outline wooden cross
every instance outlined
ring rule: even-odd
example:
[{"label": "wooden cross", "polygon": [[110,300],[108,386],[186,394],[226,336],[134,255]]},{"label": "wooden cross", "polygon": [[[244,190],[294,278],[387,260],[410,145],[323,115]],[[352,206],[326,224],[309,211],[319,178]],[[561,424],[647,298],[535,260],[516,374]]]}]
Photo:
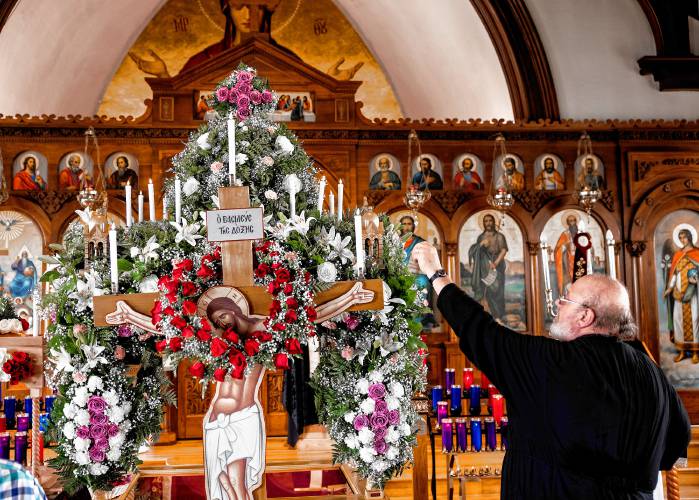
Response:
[{"label": "wooden cross", "polygon": [[[235,287],[244,295],[250,306],[250,314],[267,315],[273,299],[266,289],[253,284],[253,265],[252,240],[223,242],[221,248],[223,275],[223,285]],[[106,319],[106,315],[115,311],[117,302],[124,301],[134,310],[148,316],[159,296],[157,292],[120,295],[106,295],[94,297],[94,326],[110,326]],[[249,188],[245,186],[239,187],[219,187],[220,209],[249,208]],[[379,279],[363,280],[363,287],[374,292],[374,299],[370,303],[352,305],[348,310],[380,310],[384,308],[383,295],[383,282]],[[317,294],[315,298],[316,305],[320,305],[339,297],[351,289],[355,282],[349,280],[336,283],[327,290]]]}]

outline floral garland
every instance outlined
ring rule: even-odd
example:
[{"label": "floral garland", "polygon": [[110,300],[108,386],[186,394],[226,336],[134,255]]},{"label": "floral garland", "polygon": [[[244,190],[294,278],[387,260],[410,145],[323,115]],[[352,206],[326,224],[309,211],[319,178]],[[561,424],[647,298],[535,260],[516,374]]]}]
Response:
[{"label": "floral garland", "polygon": [[21,351],[14,351],[11,355],[3,349],[0,353],[0,362],[2,365],[2,373],[0,373],[0,382],[9,382],[13,386],[32,375],[32,362],[31,357],[28,353]]}]

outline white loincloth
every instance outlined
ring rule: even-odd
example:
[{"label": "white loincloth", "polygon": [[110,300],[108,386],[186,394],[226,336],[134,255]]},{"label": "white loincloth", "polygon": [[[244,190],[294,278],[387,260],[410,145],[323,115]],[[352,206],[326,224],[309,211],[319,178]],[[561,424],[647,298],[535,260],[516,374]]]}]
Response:
[{"label": "white loincloth", "polygon": [[216,420],[212,422],[206,422],[204,426],[204,447],[206,472],[207,490],[209,500],[230,500],[219,479],[220,474],[225,471],[228,465],[233,462],[242,459],[246,460],[246,488],[249,492],[262,481],[261,475],[264,455],[264,445],[261,413],[259,407],[254,405],[228,415],[219,414]]}]

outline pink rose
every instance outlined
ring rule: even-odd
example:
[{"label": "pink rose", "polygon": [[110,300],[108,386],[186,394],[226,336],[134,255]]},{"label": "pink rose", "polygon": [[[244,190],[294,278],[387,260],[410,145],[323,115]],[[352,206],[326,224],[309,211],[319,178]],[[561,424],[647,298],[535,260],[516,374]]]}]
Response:
[{"label": "pink rose", "polygon": [[374,434],[374,439],[377,440],[382,440],[386,437],[388,430],[387,428],[377,428],[373,430]]},{"label": "pink rose", "polygon": [[88,401],[87,406],[89,412],[93,414],[103,413],[107,406],[105,400],[100,396],[91,396]]},{"label": "pink rose", "polygon": [[82,324],[78,324],[73,326],[73,334],[76,335],[80,335],[86,332],[87,328],[86,325]]},{"label": "pink rose", "polygon": [[358,431],[368,426],[369,424],[369,420],[367,416],[363,414],[358,414],[355,418],[353,422],[353,426],[356,431]]},{"label": "pink rose", "polygon": [[261,94],[262,102],[267,103],[271,103],[273,99],[273,97],[272,93],[268,90],[264,90]]},{"label": "pink rose", "polygon": [[236,85],[239,94],[241,95],[245,95],[249,97],[249,95],[252,91],[253,90],[252,86],[248,83],[243,82]]},{"label": "pink rose", "polygon": [[246,71],[239,71],[236,76],[237,82],[249,82],[252,80],[253,76],[250,72]]},{"label": "pink rose", "polygon": [[104,425],[96,424],[92,425],[89,431],[90,438],[97,440],[106,438],[108,435],[108,428]]},{"label": "pink rose", "polygon": [[77,437],[84,439],[88,439],[90,436],[90,431],[88,427],[86,426],[81,426],[77,428],[76,433]]},{"label": "pink rose", "polygon": [[73,372],[72,378],[75,383],[85,383],[87,380],[87,376],[83,373],[78,371],[74,371],[76,372]]},{"label": "pink rose", "polygon": [[342,349],[341,355],[343,359],[348,360],[348,361],[352,359],[354,353],[354,349],[349,346],[347,346]]},{"label": "pink rose", "polygon": [[228,95],[228,102],[231,104],[236,104],[238,99],[238,91],[235,89],[231,89]]},{"label": "pink rose", "polygon": [[250,100],[251,100],[253,104],[261,104],[262,100],[262,94],[258,91],[253,89],[250,93]]},{"label": "pink rose", "polygon": [[387,404],[384,400],[379,400],[375,402],[374,412],[378,413],[381,412],[386,412],[388,411]]},{"label": "pink rose", "polygon": [[126,354],[125,348],[121,346],[117,346],[115,349],[114,355],[117,360],[123,360]]},{"label": "pink rose", "polygon": [[251,113],[249,108],[239,108],[236,113],[238,118],[240,121],[244,121],[245,119],[249,118]]},{"label": "pink rose", "polygon": [[104,451],[99,450],[97,447],[94,447],[90,449],[89,453],[90,459],[94,462],[100,463],[104,461],[106,459],[106,455]]},{"label": "pink rose", "polygon": [[218,172],[222,170],[224,166],[222,162],[218,161],[211,163],[210,167],[213,172]]},{"label": "pink rose", "polygon": [[388,419],[386,413],[380,413],[374,412],[371,417],[370,421],[372,429],[383,428],[387,427],[388,423]]},{"label": "pink rose", "polygon": [[237,104],[239,108],[245,108],[249,107],[250,103],[250,98],[246,95],[239,95],[238,99]]},{"label": "pink rose", "polygon": [[94,447],[98,449],[99,451],[106,452],[109,448],[109,443],[107,439],[101,438],[103,439],[97,439],[94,444]]},{"label": "pink rose", "polygon": [[220,102],[226,102],[228,99],[229,93],[229,89],[224,86],[217,89],[216,94],[217,100]]},{"label": "pink rose", "polygon": [[386,442],[382,439],[378,440],[374,440],[374,450],[379,454],[383,454],[388,450],[388,446]]},{"label": "pink rose", "polygon": [[107,416],[104,414],[95,413],[90,416],[90,423],[93,425],[103,425],[108,424],[109,420]]},{"label": "pink rose", "polygon": [[386,392],[384,384],[380,383],[374,383],[369,386],[368,391],[368,396],[372,399],[376,400],[380,399],[384,397]]},{"label": "pink rose", "polygon": [[355,316],[351,315],[347,315],[345,319],[345,323],[348,328],[350,331],[354,331],[359,325],[360,324],[360,320]]},{"label": "pink rose", "polygon": [[108,437],[112,437],[116,436],[119,432],[119,428],[117,424],[111,423],[108,426]]},{"label": "pink rose", "polygon": [[397,425],[400,421],[400,415],[399,411],[394,409],[389,411],[388,412],[387,417],[388,415],[388,420],[390,425]]}]

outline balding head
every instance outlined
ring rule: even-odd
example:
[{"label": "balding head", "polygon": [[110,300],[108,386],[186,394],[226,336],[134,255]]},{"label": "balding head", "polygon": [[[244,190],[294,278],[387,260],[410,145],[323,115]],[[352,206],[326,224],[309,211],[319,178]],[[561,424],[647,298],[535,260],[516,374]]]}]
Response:
[{"label": "balding head", "polygon": [[620,282],[602,274],[592,274],[578,279],[569,289],[566,297],[575,303],[565,302],[559,304],[559,313],[551,329],[551,335],[561,340],[572,340],[582,335],[595,334],[607,334],[615,336],[622,340],[631,340],[636,338],[637,329],[630,311],[630,302],[627,290]]}]

